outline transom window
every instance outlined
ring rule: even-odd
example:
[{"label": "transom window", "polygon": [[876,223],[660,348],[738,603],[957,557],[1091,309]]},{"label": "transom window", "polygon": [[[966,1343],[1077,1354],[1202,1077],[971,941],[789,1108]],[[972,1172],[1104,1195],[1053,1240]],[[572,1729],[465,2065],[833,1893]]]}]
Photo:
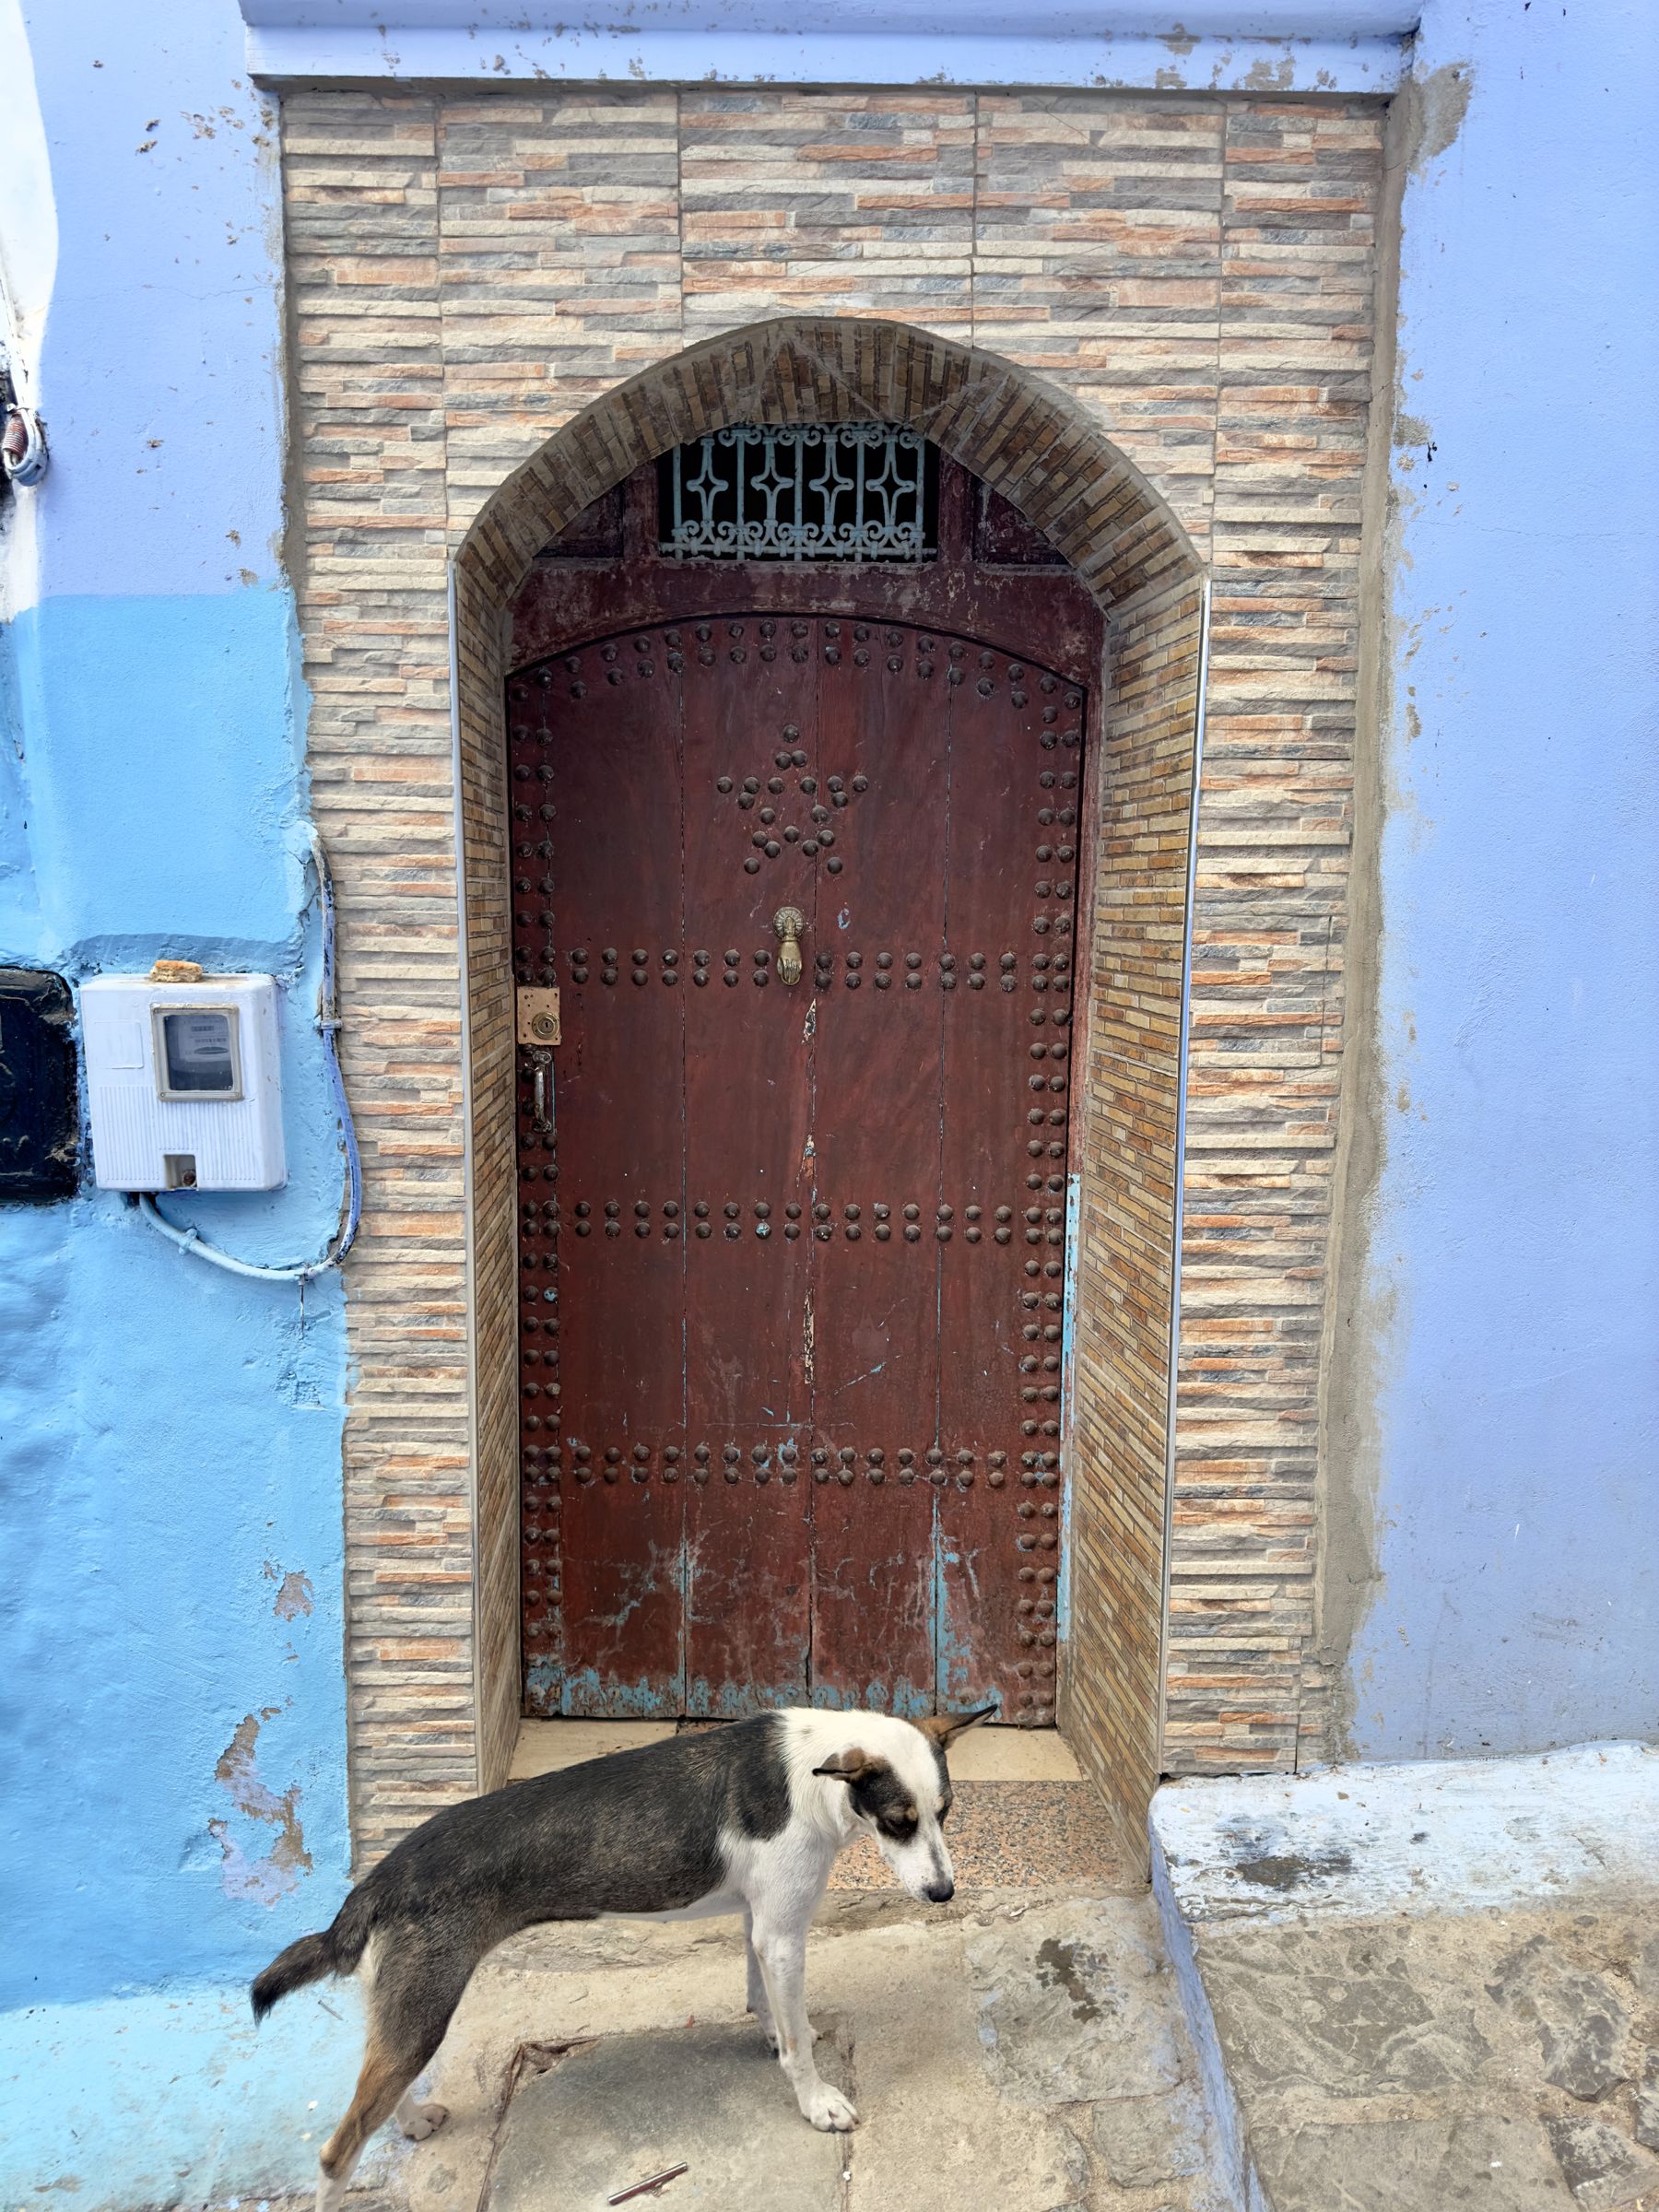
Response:
[{"label": "transom window", "polygon": [[916,431],[878,422],[795,426],[733,425],[680,446],[659,462],[659,546],[663,555],[683,559],[785,561],[915,562],[937,554],[936,456],[930,443]]}]

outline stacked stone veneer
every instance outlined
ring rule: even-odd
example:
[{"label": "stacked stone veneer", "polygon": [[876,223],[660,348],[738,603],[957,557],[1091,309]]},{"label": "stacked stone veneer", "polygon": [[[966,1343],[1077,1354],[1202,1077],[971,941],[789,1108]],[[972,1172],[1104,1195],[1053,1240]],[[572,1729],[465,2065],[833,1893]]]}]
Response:
[{"label": "stacked stone veneer", "polygon": [[[1075,1576],[1065,1712],[1096,1769],[1132,1810],[1157,1772],[1160,1674],[1167,1697],[1162,1759],[1174,1770],[1291,1762],[1311,1622],[1318,1370],[1336,1104],[1357,643],[1359,510],[1382,113],[1362,103],[929,91],[821,95],[771,89],[290,95],[284,114],[301,589],[314,804],[341,885],[347,1072],[365,1146],[369,1211],[347,1283],[356,1374],[346,1454],[353,1769],[359,1842],[371,1853],[436,1801],[502,1775],[517,1711],[512,1068],[500,702],[504,609],[533,552],[587,500],[661,448],[725,419],[881,414],[915,423],[1013,498],[1066,550],[1112,614],[1111,682],[1088,1038],[1073,1459]],[[1168,1648],[1160,1646],[1180,973],[1202,571],[1215,602],[1196,913]],[[458,935],[446,580],[455,556],[467,979]]]}]

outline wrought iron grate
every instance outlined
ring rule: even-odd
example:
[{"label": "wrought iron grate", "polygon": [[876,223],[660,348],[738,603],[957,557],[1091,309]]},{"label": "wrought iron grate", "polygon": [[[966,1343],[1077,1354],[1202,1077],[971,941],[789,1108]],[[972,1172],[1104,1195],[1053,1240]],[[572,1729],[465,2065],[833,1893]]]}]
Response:
[{"label": "wrought iron grate", "polygon": [[879,423],[785,427],[732,425],[665,454],[660,466],[660,550],[677,558],[759,560],[919,561],[937,554],[935,473],[929,443],[915,431]]}]

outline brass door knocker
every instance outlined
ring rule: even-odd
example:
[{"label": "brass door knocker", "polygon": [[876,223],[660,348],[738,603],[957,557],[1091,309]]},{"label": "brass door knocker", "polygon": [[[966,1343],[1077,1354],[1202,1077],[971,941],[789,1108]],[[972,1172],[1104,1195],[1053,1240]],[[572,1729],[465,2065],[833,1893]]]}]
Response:
[{"label": "brass door knocker", "polygon": [[782,943],[777,960],[777,969],[780,979],[787,987],[798,983],[803,971],[803,964],[800,940],[806,927],[806,919],[800,909],[791,906],[779,908],[773,918],[774,929]]}]

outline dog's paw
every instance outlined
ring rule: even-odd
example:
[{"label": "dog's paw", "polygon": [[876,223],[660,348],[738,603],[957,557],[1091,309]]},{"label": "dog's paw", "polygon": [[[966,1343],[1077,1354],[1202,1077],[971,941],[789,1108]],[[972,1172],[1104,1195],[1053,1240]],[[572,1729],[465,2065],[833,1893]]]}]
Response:
[{"label": "dog's paw", "polygon": [[441,2104],[433,2102],[423,2104],[411,2104],[399,2112],[399,2124],[402,2133],[411,2141],[426,2140],[442,2127],[449,2116],[448,2109]]},{"label": "dog's paw", "polygon": [[824,2132],[851,2132],[858,2124],[858,2114],[850,2100],[831,2086],[820,2082],[804,2110],[805,2115],[815,2128]]}]

